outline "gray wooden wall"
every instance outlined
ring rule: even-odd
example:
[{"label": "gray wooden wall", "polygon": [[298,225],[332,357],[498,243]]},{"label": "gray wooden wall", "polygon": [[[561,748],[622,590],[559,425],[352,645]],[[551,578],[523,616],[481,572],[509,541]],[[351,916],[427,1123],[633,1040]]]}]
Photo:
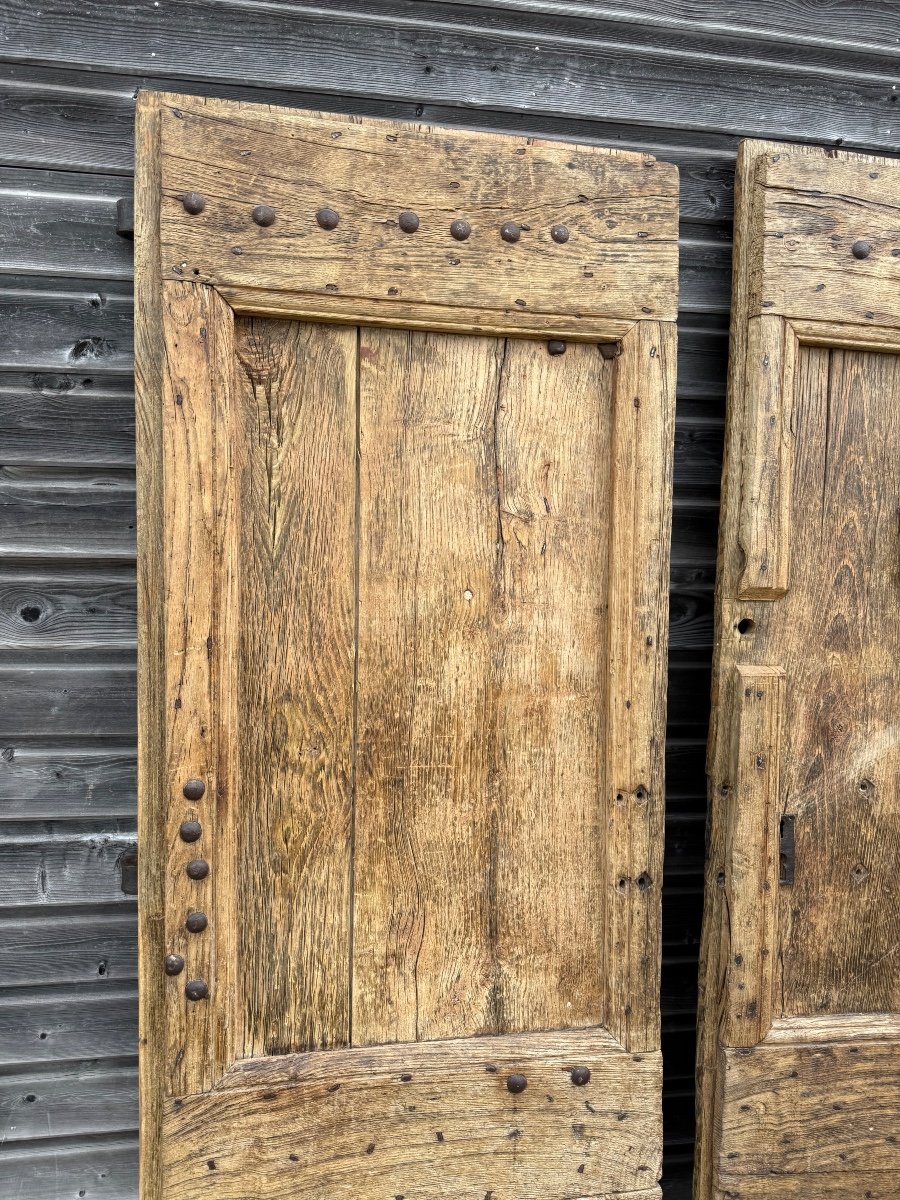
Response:
[{"label": "gray wooden wall", "polygon": [[705,808],[703,762],[711,639],[711,607],[727,344],[732,176],[737,139],[748,134],[894,152],[899,135],[900,0],[759,0],[753,3],[681,0],[339,0],[245,3],[240,0],[0,0],[0,927],[0,1196],[23,1200],[136,1196],[136,963],[134,898],[122,892],[122,865],[135,841],[135,638],[131,244],[115,234],[116,199],[131,192],[133,94],[145,86],[282,104],[597,142],[650,151],[682,168],[680,364],[673,572],[664,991],[668,1195],[683,1195],[691,1155],[693,1027]]}]

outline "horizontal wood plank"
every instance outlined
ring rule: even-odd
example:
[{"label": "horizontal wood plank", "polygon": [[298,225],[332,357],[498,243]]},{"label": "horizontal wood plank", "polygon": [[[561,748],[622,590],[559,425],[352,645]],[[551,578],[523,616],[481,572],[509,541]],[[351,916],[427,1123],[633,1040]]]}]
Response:
[{"label": "horizontal wood plank", "polygon": [[0,644],[7,650],[81,651],[100,648],[133,651],[136,639],[136,590],[134,573],[130,566],[118,571],[89,569],[82,572],[71,570],[51,574],[29,566],[17,571],[9,570],[0,573]]},{"label": "horizontal wood plank", "polygon": [[718,1183],[725,1193],[730,1186],[740,1193],[746,1176],[778,1177],[779,1185],[793,1176],[798,1183],[778,1194],[820,1196],[819,1181],[829,1174],[843,1176],[845,1190],[835,1195],[860,1195],[866,1172],[900,1172],[900,1088],[896,1085],[900,1045],[897,1041],[771,1045],[720,1051],[722,1106]]},{"label": "horizontal wood plank", "polygon": [[[3,437],[4,465],[22,464],[56,466],[63,464],[104,467],[134,466],[134,393],[131,376],[99,376],[95,378],[88,373],[65,370],[61,371],[0,372],[0,427]],[[32,328],[24,323],[19,330],[26,339]]]},{"label": "horizontal wood plank", "polygon": [[0,552],[6,560],[36,557],[65,557],[84,560],[133,560],[135,536],[135,493],[132,473],[98,472],[76,475],[48,468],[0,467],[0,503],[3,507],[4,521],[0,537]]},{"label": "horizontal wood plank", "polygon": [[25,825],[6,828],[0,847],[0,908],[27,906],[57,906],[88,903],[126,904],[132,901],[122,892],[120,860],[125,853],[134,849],[135,837],[133,831],[116,829],[114,821],[100,828],[87,824],[59,825],[49,833],[40,825]]},{"label": "horizontal wood plank", "polygon": [[[188,1200],[200,1196],[233,1200],[259,1190],[272,1198],[294,1196],[309,1189],[338,1198],[405,1194],[435,1197],[445,1194],[448,1176],[460,1193],[479,1195],[493,1191],[526,1200],[652,1189],[658,1174],[655,1131],[660,1111],[660,1054],[630,1055],[601,1030],[583,1030],[419,1043],[248,1061],[228,1080],[245,1085],[168,1104],[167,1186]],[[515,1071],[524,1074],[529,1085],[516,1097],[507,1090],[506,1077]],[[586,1086],[574,1087],[569,1074],[576,1065],[588,1066],[592,1074]]]},{"label": "horizontal wood plank", "polygon": [[62,664],[46,666],[0,666],[0,737],[7,743],[21,737],[47,738],[102,736],[121,739],[134,738],[136,717],[134,665],[104,664]]},{"label": "horizontal wood plank", "polygon": [[59,989],[17,989],[0,991],[0,1065],[6,1069],[25,1066],[29,1063],[45,1063],[133,1056],[137,1051],[137,993],[134,985],[119,986],[111,985],[105,988]]},{"label": "horizontal wood plank", "polygon": [[130,1132],[137,1127],[137,1066],[110,1066],[87,1064],[64,1068],[45,1074],[17,1074],[0,1077],[0,1126],[7,1144],[39,1139]]},{"label": "horizontal wood plank", "polygon": [[136,766],[134,749],[130,746],[118,748],[88,743],[70,747],[59,745],[17,745],[13,742],[0,747],[0,818],[9,819],[132,817],[136,809]]},{"label": "horizontal wood plank", "polygon": [[80,1138],[51,1145],[22,1143],[5,1147],[0,1166],[0,1189],[6,1195],[13,1197],[39,1196],[42,1200],[72,1200],[73,1196],[89,1196],[94,1200],[137,1200],[137,1135],[114,1135],[110,1138],[92,1138],[87,1144]]},{"label": "horizontal wood plank", "polygon": [[[240,298],[246,288],[261,293],[258,310],[271,311],[270,293],[295,313],[312,319],[334,311],[338,319],[497,334],[604,337],[610,320],[673,319],[676,311],[677,170],[650,157],[591,147],[357,119],[164,94],[160,98],[162,200],[160,220],[162,278],[195,277],[236,295],[236,307],[257,309],[256,298]],[[181,196],[200,192],[206,200],[201,213],[186,213]],[[318,228],[316,213],[326,207],[340,214],[333,229]],[[272,219],[262,228],[250,215],[261,203],[272,209]],[[455,219],[468,221],[470,234],[458,241],[450,233]],[[397,218],[412,209],[417,228],[404,232]],[[514,240],[500,237],[505,222],[515,227]],[[550,233],[560,225],[567,231],[562,245]],[[412,186],[409,163],[414,157],[417,165]]]},{"label": "horizontal wood plank", "polygon": [[294,5],[291,11],[250,6],[241,10],[240,54],[234,54],[235,34],[211,0],[189,0],[171,11],[163,25],[156,10],[131,3],[120,10],[112,43],[102,0],[89,0],[74,14],[64,0],[52,0],[37,12],[6,0],[0,12],[7,30],[4,54],[11,59],[28,57],[67,68],[113,60],[122,71],[201,81],[226,81],[360,96],[372,94],[424,104],[449,101],[481,108],[528,110],[552,105],[561,113],[629,122],[640,111],[648,123],[679,128],[710,126],[730,133],[829,141],[836,135],[873,149],[892,146],[889,121],[892,61],[870,56],[848,72],[842,59],[813,45],[786,48],[771,38],[765,56],[723,52],[722,40],[687,34],[640,40],[633,25],[596,21],[566,23],[555,31],[524,17],[498,42],[496,26],[479,28],[470,18],[463,24],[443,5],[417,5],[415,11],[343,12],[337,39],[334,14],[308,5]]},{"label": "horizontal wood plank", "polygon": [[133,901],[120,911],[113,907],[91,913],[74,912],[61,921],[59,913],[48,911],[46,915],[23,917],[0,916],[0,977],[6,987],[89,983],[102,987],[111,982],[135,980],[137,975],[137,924]]}]

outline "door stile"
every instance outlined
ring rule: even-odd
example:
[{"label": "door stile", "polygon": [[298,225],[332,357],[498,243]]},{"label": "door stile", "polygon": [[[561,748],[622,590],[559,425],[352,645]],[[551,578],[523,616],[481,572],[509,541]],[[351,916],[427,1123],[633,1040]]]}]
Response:
[{"label": "door stile", "polygon": [[663,323],[637,322],[619,345],[614,384],[610,515],[606,773],[604,802],[607,818],[604,925],[608,968],[604,1024],[622,1046],[635,1052],[658,1047],[659,997],[659,962],[656,950],[660,937],[664,802],[665,681],[667,669],[669,546],[655,532],[671,523],[672,472],[668,448],[673,435],[675,379],[675,332]]}]

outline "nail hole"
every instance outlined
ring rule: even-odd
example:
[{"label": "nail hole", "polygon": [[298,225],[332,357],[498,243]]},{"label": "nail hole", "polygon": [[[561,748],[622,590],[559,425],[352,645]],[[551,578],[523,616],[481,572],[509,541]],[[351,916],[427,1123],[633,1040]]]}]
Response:
[{"label": "nail hole", "polygon": [[752,618],[746,617],[740,620],[737,624],[737,630],[741,635],[745,635],[752,631],[755,627],[755,622]]}]

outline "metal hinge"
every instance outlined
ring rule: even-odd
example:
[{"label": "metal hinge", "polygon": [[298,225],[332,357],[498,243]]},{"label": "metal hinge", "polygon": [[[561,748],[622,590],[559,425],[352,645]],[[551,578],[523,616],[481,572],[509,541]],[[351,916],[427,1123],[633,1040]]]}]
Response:
[{"label": "metal hinge", "polygon": [[124,197],[117,200],[116,207],[116,231],[119,236],[133,238],[134,234],[134,205],[132,197]]},{"label": "metal hinge", "polygon": [[121,890],[125,895],[134,896],[138,895],[138,854],[136,846],[124,851],[119,860],[119,865],[121,877]]},{"label": "metal hinge", "polygon": [[795,817],[785,815],[780,822],[779,847],[779,882],[781,886],[793,885],[795,875]]}]

